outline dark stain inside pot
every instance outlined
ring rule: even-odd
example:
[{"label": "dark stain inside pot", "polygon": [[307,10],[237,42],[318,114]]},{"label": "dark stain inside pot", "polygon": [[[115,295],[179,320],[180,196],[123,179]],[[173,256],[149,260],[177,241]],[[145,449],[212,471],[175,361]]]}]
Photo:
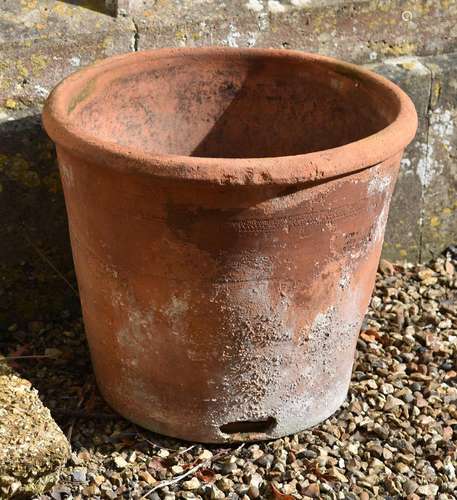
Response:
[{"label": "dark stain inside pot", "polygon": [[196,58],[185,64],[178,58],[168,58],[133,69],[127,76],[115,73],[103,74],[96,83],[104,90],[87,96],[75,105],[70,117],[99,140],[114,141],[120,145],[151,153],[206,157],[235,158],[273,157],[302,154],[337,147],[363,138],[381,130],[394,120],[398,111],[392,99],[386,100],[375,83],[312,62],[302,63],[271,60],[225,58],[221,56],[210,59]]}]

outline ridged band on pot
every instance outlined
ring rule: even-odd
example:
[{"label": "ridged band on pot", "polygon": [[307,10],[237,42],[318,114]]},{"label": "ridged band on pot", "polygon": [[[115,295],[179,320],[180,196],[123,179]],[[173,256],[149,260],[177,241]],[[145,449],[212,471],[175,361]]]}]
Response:
[{"label": "ridged band on pot", "polygon": [[110,58],[71,75],[53,91],[42,114],[45,128],[56,143],[68,214],[71,239],[89,345],[99,387],[107,401],[124,416],[154,431],[190,440],[217,442],[274,438],[310,427],[332,414],[346,398],[359,329],[371,295],[389,207],[403,149],[413,138],[418,121],[410,99],[391,82],[369,71],[330,58],[293,51],[212,48],[208,49],[165,49]]}]

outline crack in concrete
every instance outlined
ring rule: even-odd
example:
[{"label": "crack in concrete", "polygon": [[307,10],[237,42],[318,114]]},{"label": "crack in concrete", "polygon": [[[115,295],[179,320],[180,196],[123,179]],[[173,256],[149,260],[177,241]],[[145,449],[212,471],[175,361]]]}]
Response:
[{"label": "crack in concrete", "polygon": [[[426,173],[431,168],[430,163],[430,130],[431,122],[432,104],[433,94],[434,74],[432,69],[427,65],[426,61],[421,61],[422,65],[429,71],[429,80],[428,99],[425,116],[426,128],[426,148],[424,161],[426,162]],[[419,244],[418,261],[423,262],[423,247],[424,229],[425,207],[425,196],[426,186],[422,186],[421,190],[419,228]]]},{"label": "crack in concrete", "polygon": [[140,33],[138,24],[134,18],[131,18],[132,23],[134,27],[134,31],[131,45],[132,51],[137,52],[139,51],[139,47]]}]

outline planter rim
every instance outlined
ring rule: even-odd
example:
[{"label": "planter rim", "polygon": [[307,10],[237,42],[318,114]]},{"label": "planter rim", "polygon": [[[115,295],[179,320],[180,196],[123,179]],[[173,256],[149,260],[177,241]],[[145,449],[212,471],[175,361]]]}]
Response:
[{"label": "planter rim", "polygon": [[[157,177],[221,184],[250,185],[295,184],[327,179],[351,173],[374,165],[402,151],[414,139],[418,122],[415,106],[405,92],[389,80],[365,68],[330,57],[295,50],[273,49],[209,47],[205,48],[169,48],[130,53],[113,56],[79,70],[60,82],[50,94],[44,106],[42,118],[44,127],[51,138],[57,145],[79,156],[83,156],[95,163],[130,172],[135,171]],[[376,84],[398,107],[398,115],[388,126],[369,136],[334,148],[296,155],[248,158],[228,158],[191,156],[145,152],[138,148],[122,146],[112,141],[102,140],[89,133],[68,117],[67,111],[73,95],[71,89],[82,82],[87,81],[111,69],[164,58],[186,58],[193,60],[209,56],[216,57],[224,56],[271,59],[300,62],[305,61],[330,68],[337,72]]]}]

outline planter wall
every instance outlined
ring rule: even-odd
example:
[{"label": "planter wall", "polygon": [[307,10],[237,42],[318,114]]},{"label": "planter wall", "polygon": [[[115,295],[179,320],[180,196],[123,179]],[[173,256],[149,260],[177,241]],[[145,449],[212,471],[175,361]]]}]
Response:
[{"label": "planter wall", "polygon": [[68,213],[72,245],[86,328],[99,387],[107,400],[120,413],[149,429],[186,439],[214,442],[273,438],[311,426],[332,414],[345,398],[351,374],[357,336],[373,287],[390,201],[403,149],[416,132],[417,120],[412,102],[395,85],[365,70],[327,58],[286,51],[207,49],[203,50],[164,50],[109,59],[73,75],[56,88],[45,107],[44,123],[57,148]]}]

